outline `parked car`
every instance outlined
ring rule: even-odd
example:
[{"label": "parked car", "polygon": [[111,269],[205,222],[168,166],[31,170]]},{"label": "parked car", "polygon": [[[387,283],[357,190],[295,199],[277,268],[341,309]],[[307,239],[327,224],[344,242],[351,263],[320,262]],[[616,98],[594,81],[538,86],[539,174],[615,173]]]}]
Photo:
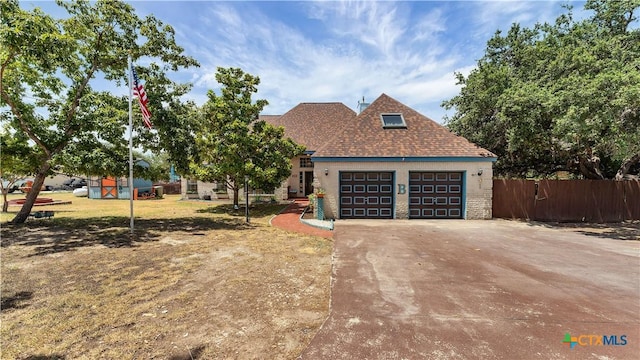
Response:
[{"label": "parked car", "polygon": [[[19,188],[23,193],[28,193],[32,188],[32,184],[33,186],[34,179],[26,179],[24,180],[23,180]],[[52,190],[50,186],[43,184],[41,187],[41,191],[48,191]]]},{"label": "parked car", "polygon": [[85,179],[79,178],[71,178],[67,180],[65,180],[62,184],[63,188],[69,190],[80,188],[84,187],[82,186],[87,186],[87,183]]},{"label": "parked car", "polygon": [[77,179],[73,182],[72,187],[76,189],[78,188],[82,188],[87,186],[88,185],[85,179],[78,178],[80,179]]},{"label": "parked car", "polygon": [[66,189],[70,189],[72,188],[71,185],[76,179],[74,178],[70,178],[62,182],[62,187]]},{"label": "parked car", "polygon": [[7,180],[2,180],[3,187],[4,189],[8,189],[8,193],[12,193],[20,189],[20,185],[22,184],[22,181],[19,180],[15,182],[9,188],[9,181]]}]

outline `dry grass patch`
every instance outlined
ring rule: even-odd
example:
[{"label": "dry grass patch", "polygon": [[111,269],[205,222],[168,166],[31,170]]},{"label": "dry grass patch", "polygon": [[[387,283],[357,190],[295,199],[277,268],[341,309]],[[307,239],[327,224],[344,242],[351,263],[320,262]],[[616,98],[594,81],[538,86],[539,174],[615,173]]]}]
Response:
[{"label": "dry grass patch", "polygon": [[[99,358],[236,359],[294,359],[309,342],[328,313],[331,242],[325,239],[289,233],[267,226],[268,219],[284,206],[254,207],[251,225],[244,224],[244,211],[236,214],[210,203],[182,201],[169,195],[164,200],[136,201],[136,235],[129,238],[128,201],[72,198],[73,204],[51,207],[56,213],[54,219],[31,221],[23,226],[2,226],[2,283],[1,340],[2,358]],[[68,196],[52,194],[54,199]]]}]

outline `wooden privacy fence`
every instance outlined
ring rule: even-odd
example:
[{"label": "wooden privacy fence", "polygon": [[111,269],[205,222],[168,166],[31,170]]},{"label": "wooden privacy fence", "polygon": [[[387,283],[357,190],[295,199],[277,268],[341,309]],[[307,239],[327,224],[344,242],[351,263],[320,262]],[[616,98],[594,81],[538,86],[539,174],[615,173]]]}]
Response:
[{"label": "wooden privacy fence", "polygon": [[181,194],[181,183],[179,182],[174,182],[172,183],[162,183],[154,184],[154,186],[162,186],[163,188],[163,193],[166,194]]},{"label": "wooden privacy fence", "polygon": [[634,180],[621,181],[607,180],[527,180],[493,179],[493,218],[517,218],[542,221],[573,222],[618,222],[626,220],[640,220],[640,181]]}]

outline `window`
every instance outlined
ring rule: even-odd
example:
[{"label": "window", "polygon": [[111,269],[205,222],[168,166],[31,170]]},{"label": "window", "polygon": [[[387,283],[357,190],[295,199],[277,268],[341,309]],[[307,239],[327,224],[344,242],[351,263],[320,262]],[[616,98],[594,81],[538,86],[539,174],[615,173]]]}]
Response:
[{"label": "window", "polygon": [[313,162],[312,162],[310,157],[304,157],[300,158],[300,167],[303,168],[313,168]]},{"label": "window", "polygon": [[403,117],[402,114],[396,113],[398,114],[381,114],[381,119],[383,124],[383,128],[405,128],[407,127]]},{"label": "window", "polygon": [[187,193],[197,193],[197,180],[187,180]]},{"label": "window", "polygon": [[299,172],[299,192],[302,193],[303,193],[303,182],[304,176],[303,178],[304,173],[303,172]]},{"label": "window", "polygon": [[217,181],[213,190],[217,192],[226,193],[227,187],[226,188],[226,183],[223,181]]}]

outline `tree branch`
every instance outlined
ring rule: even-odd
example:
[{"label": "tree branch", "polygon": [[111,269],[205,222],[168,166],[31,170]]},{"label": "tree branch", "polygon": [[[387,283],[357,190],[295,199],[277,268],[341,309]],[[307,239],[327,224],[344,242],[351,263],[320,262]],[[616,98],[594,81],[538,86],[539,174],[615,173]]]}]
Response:
[{"label": "tree branch", "polygon": [[5,92],[4,87],[4,72],[10,61],[14,58],[20,53],[17,52],[13,52],[2,65],[0,69],[0,96],[9,106],[13,114],[18,120],[20,127],[29,137],[32,140],[44,151],[48,159],[52,158],[52,153],[40,138],[27,126],[22,113],[11,99],[9,95]]},{"label": "tree branch", "polygon": [[[94,54],[91,67],[81,84],[76,91],[75,95],[68,113],[67,113],[65,125],[65,136],[69,137],[75,133],[75,129],[70,125],[71,121],[75,114],[79,105],[79,101],[81,96],[90,80],[97,69],[98,65],[98,53],[97,50]],[[100,46],[104,32],[100,32],[96,43],[94,48],[98,49]],[[64,144],[60,144],[56,149],[61,148],[65,146]]]},{"label": "tree branch", "polygon": [[4,73],[8,65],[18,54],[18,52],[12,52],[2,64],[0,68],[0,94],[4,94],[4,80],[3,82],[4,77]]},{"label": "tree branch", "polygon": [[640,153],[636,153],[636,154],[622,162],[621,167],[620,167],[616,174],[615,179],[616,181],[624,180],[625,174],[626,176],[630,168],[634,165],[638,163],[640,163]]}]

